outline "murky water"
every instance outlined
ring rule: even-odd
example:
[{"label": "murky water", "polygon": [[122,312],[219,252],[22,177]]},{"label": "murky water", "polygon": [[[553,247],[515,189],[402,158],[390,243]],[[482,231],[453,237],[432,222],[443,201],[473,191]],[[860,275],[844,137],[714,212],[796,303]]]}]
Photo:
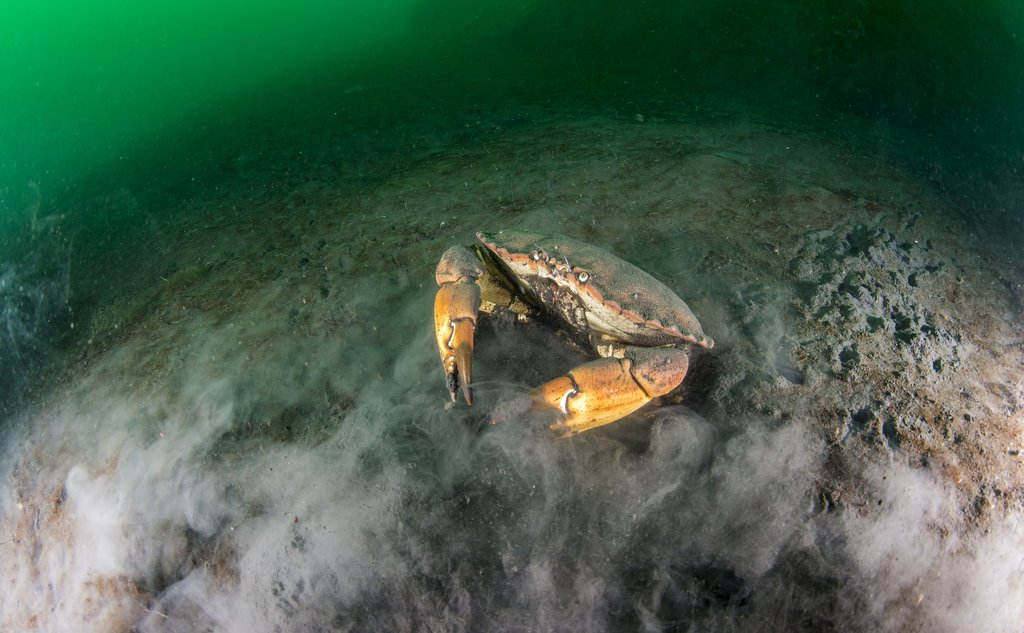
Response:
[{"label": "murky water", "polygon": [[[1024,440],[1020,186],[1024,18],[1015,5],[871,2],[832,8],[800,2],[402,2],[282,7],[195,3],[142,6],[8,3],[0,12],[0,421],[0,628],[19,631],[706,630],[1019,630],[1024,563],[1021,456]],[[636,263],[685,297],[717,347],[694,355],[685,387],[661,406],[570,440],[555,440],[537,414],[489,427],[490,409],[584,360],[547,329],[496,318],[479,326],[476,406],[449,406],[432,334],[433,268],[445,248],[496,228],[527,228],[576,236]]]}]

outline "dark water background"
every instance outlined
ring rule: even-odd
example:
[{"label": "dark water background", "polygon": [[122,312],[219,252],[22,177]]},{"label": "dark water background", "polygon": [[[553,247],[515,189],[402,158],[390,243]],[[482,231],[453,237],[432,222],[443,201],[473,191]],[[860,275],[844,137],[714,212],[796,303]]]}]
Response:
[{"label": "dark water background", "polygon": [[[485,99],[583,106],[593,98],[645,99],[655,95],[690,103],[714,97],[757,109],[811,118],[846,112],[936,137],[964,151],[1011,151],[1021,141],[1022,53],[1018,35],[1024,16],[1016,3],[898,2],[541,2],[474,3],[450,1],[366,3],[301,2],[287,6],[277,3],[158,3],[143,7],[108,0],[83,8],[72,2],[5,3],[3,10],[2,98],[5,188],[27,179],[44,180],[55,194],[85,176],[109,172],[114,165],[147,156],[156,161],[169,150],[198,152],[203,144],[183,130],[229,131],[259,114],[276,115],[279,126],[296,124],[279,107],[316,126],[327,122],[312,120],[354,84],[427,83],[447,76],[441,102],[417,103],[411,93],[401,112],[407,118],[423,117],[432,108],[454,108]],[[190,172],[184,165],[166,162],[169,179]],[[380,103],[378,109],[389,112],[400,104]]]}]

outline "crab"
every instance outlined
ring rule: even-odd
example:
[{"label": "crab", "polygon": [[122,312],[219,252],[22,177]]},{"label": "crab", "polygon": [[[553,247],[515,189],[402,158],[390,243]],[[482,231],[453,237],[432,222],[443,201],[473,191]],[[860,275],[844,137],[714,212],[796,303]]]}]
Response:
[{"label": "crab", "polygon": [[456,404],[460,390],[468,406],[473,404],[472,362],[478,314],[509,310],[522,320],[544,317],[595,358],[496,408],[492,423],[532,410],[550,410],[556,417],[548,428],[558,436],[568,436],[620,420],[652,401],[673,392],[686,376],[692,347],[711,349],[713,344],[686,303],[664,284],[637,267],[597,247],[569,237],[535,232],[507,230],[476,234],[477,242],[471,247],[453,246],[442,255],[436,270],[437,291],[434,310],[436,340],[451,401]]}]

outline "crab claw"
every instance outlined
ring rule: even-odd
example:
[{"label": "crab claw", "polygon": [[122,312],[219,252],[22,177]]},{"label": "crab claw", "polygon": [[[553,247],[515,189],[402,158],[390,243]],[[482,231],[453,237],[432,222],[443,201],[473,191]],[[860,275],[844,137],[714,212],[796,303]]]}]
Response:
[{"label": "crab claw", "polygon": [[688,356],[686,352],[674,348],[634,349],[627,351],[624,358],[605,358],[583,364],[567,373],[536,388],[529,393],[534,409],[556,409],[560,419],[548,427],[552,432],[561,436],[568,436],[621,419],[656,398],[672,391],[682,382],[688,367]]},{"label": "crab claw", "polygon": [[481,264],[470,251],[454,246],[443,255],[437,267],[436,278],[439,288],[435,298],[434,312],[436,341],[445,373],[446,383],[452,402],[456,401],[460,386],[467,404],[472,405],[472,357],[477,316],[480,304],[480,289],[476,282],[483,271]]}]

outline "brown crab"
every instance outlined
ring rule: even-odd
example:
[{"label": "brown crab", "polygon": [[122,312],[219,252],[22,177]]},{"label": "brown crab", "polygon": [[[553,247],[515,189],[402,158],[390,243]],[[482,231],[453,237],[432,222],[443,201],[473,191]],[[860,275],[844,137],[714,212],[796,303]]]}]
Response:
[{"label": "brown crab", "polygon": [[559,419],[548,428],[560,435],[571,435],[618,420],[679,386],[687,373],[690,346],[709,348],[714,346],[685,302],[661,282],[631,264],[592,245],[564,236],[521,231],[501,231],[494,233],[476,233],[477,243],[472,248],[454,247],[444,253],[436,269],[437,292],[434,312],[437,343],[451,399],[455,403],[460,386],[467,404],[472,405],[472,357],[478,310],[510,309],[523,319],[542,314],[550,317],[574,340],[580,341],[600,359],[583,364],[529,392],[527,399],[500,407],[499,419],[529,408],[554,410]]}]

